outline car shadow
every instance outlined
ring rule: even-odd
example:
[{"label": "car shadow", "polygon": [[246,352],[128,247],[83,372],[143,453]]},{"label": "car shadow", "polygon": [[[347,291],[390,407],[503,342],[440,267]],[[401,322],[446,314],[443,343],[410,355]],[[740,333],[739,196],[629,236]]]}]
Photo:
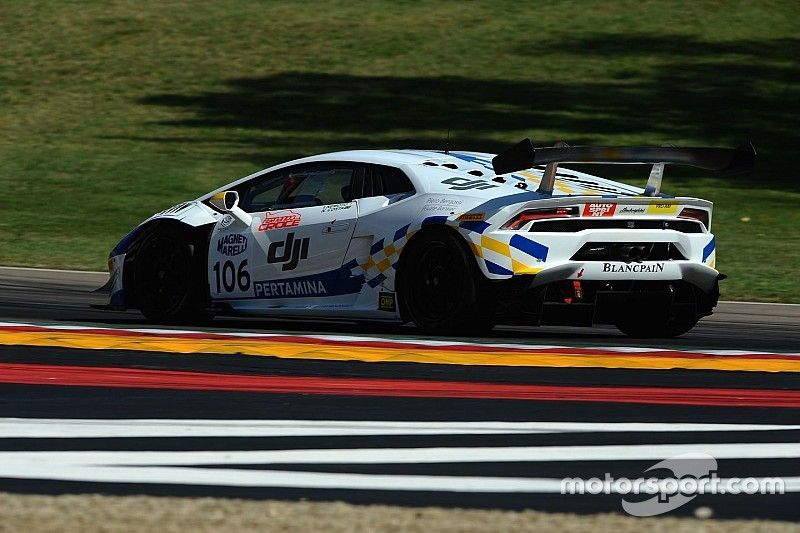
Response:
[{"label": "car shadow", "polygon": [[[544,145],[562,139],[575,143],[624,143],[631,137],[652,139],[652,144],[674,141],[733,146],[751,138],[759,150],[759,163],[749,183],[785,189],[800,189],[793,177],[795,164],[791,155],[800,141],[797,125],[800,108],[800,39],[746,40],[712,43],[687,36],[679,40],[653,35],[596,34],[568,42],[522,42],[512,53],[578,56],[600,67],[610,58],[628,57],[637,64],[635,72],[619,68],[595,83],[577,83],[527,72],[524,80],[482,79],[475,77],[418,77],[362,76],[313,72],[288,72],[262,77],[228,79],[221,90],[199,93],[159,93],[138,100],[143,105],[181,110],[187,117],[158,123],[178,129],[176,137],[148,138],[154,142],[229,142],[246,146],[235,155],[262,165],[314,152],[361,147],[413,147],[444,148],[448,130],[453,148],[498,151],[528,134]],[[642,60],[653,67],[640,68]],[[689,175],[676,170],[677,178]],[[202,128],[204,135],[191,133]]]}]

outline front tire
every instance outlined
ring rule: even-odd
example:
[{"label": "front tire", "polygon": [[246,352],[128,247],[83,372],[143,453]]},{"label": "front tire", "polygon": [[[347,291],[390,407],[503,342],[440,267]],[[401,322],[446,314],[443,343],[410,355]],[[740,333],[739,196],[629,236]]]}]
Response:
[{"label": "front tire", "polygon": [[423,332],[435,334],[481,334],[489,331],[493,326],[493,306],[488,295],[488,281],[484,280],[466,243],[449,229],[436,228],[426,231],[408,244],[402,255],[398,282],[401,304],[409,317]]},{"label": "front tire", "polygon": [[134,263],[134,288],[135,298],[142,313],[148,320],[160,323],[178,323],[182,324],[201,322],[211,318],[205,309],[206,304],[203,262],[199,251],[203,249],[187,229],[175,226],[161,226],[148,235],[142,243]]}]

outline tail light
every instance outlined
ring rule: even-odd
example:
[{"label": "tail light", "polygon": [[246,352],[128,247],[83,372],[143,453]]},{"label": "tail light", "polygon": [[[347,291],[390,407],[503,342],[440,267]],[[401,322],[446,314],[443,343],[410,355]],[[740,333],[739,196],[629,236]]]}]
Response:
[{"label": "tail light", "polygon": [[709,229],[709,212],[701,209],[685,208],[679,213],[678,217],[681,218],[693,219],[699,221],[704,225],[706,229]]},{"label": "tail light", "polygon": [[559,207],[545,209],[527,210],[520,213],[506,223],[501,229],[515,230],[534,220],[566,218],[578,216],[578,207]]}]

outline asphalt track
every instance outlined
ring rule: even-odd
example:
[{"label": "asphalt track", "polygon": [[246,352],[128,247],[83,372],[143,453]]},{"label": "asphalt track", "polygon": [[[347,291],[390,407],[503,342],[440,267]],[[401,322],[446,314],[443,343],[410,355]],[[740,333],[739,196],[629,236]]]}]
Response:
[{"label": "asphalt track", "polygon": [[375,328],[346,324],[221,319],[190,334],[165,327],[155,332],[136,312],[110,313],[89,309],[103,297],[89,292],[104,282],[103,274],[0,269],[0,490],[39,493],[85,492],[230,496],[251,498],[312,499],[469,507],[518,508],[579,512],[621,512],[621,495],[561,495],[557,484],[563,477],[639,477],[657,461],[688,453],[714,456],[720,478],[778,476],[786,481],[786,495],[701,495],[671,512],[688,515],[701,506],[711,507],[717,517],[800,519],[800,306],[722,303],[717,314],[680,339],[663,342],[633,341],[608,328],[501,328],[483,339],[420,339],[411,328]]}]

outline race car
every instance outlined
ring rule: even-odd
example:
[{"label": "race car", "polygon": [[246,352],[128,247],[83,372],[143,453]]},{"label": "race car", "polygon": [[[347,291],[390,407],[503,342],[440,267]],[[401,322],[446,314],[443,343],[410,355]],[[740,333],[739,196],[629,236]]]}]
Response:
[{"label": "race car", "polygon": [[[479,333],[501,324],[590,326],[610,323],[626,334],[638,337],[667,337],[685,334],[717,305],[721,275],[716,269],[716,241],[711,231],[712,203],[703,199],[669,196],[660,192],[664,164],[689,165],[722,173],[738,172],[752,165],[756,152],[750,145],[734,149],[711,148],[566,146],[537,147],[527,138],[499,155],[462,151],[388,150],[351,150],[306,157],[267,168],[150,217],[124,237],[109,254],[109,309],[138,309],[152,322],[190,323],[224,315],[412,323],[425,333]],[[653,165],[645,189],[561,167],[561,163],[633,163]]]}]

